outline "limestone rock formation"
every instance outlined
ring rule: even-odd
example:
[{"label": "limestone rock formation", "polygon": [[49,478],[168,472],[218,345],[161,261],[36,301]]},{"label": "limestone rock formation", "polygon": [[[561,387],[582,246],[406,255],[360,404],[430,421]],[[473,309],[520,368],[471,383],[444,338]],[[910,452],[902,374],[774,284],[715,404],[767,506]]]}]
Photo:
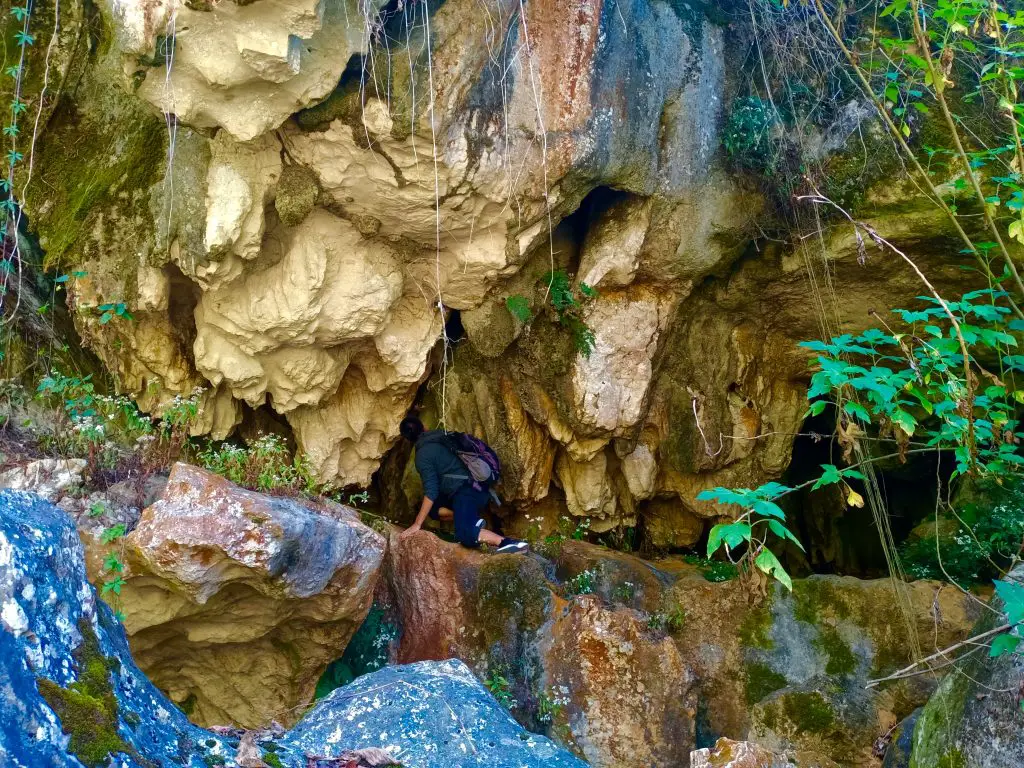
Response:
[{"label": "limestone rock formation", "polygon": [[[714,584],[687,574],[673,584],[668,602],[685,610],[685,624],[701,630],[678,635],[682,657],[692,664],[705,698],[707,724],[712,734],[747,738],[771,750],[797,753],[827,765],[880,766],[873,744],[928,698],[939,676],[925,675],[866,690],[866,680],[887,675],[913,662],[912,646],[916,642],[926,655],[966,637],[982,609],[978,603],[952,586],[922,580],[901,586],[899,593],[890,579],[863,581],[847,577],[817,576],[795,581],[792,594],[779,587],[771,592],[767,601],[751,607],[735,581]],[[703,652],[714,646],[714,655]]]},{"label": "limestone rock formation", "polygon": [[[193,429],[223,438],[256,408],[283,414],[323,480],[365,486],[397,436],[396,427],[431,368],[430,353],[451,310],[504,309],[493,295],[553,245],[552,227],[575,214],[594,190],[620,189],[622,197],[585,235],[578,271],[602,291],[586,312],[597,342],[594,355],[574,361],[568,413],[529,416],[544,428],[504,461],[528,466],[520,451],[538,449],[546,461],[513,494],[536,502],[547,494],[553,475],[546,460],[564,444],[577,465],[593,461],[608,438],[638,428],[649,403],[656,358],[676,306],[702,272],[736,253],[758,205],[723,173],[715,158],[725,56],[722,28],[694,10],[638,0],[620,5],[611,16],[582,3],[576,24],[548,3],[499,2],[489,17],[464,0],[435,7],[293,0],[275,4],[128,0],[101,4],[93,43],[61,98],[66,105],[40,140],[42,176],[25,198],[43,244],[53,257],[79,267],[68,289],[82,336],[144,409],[157,413],[200,387],[201,416]],[[593,463],[579,483],[562,471],[580,514],[635,517],[633,498],[618,500]],[[687,242],[668,244],[651,233],[686,218]],[[134,320],[100,323],[99,306],[121,306]],[[78,152],[77,126],[96,138],[96,158]],[[105,193],[91,196],[89,170],[102,166]],[[673,253],[700,259],[704,266],[683,274]],[[654,464],[647,459],[641,484],[650,491]]]},{"label": "limestone rock formation", "polygon": [[225,729],[216,732],[199,729],[144,676],[131,657],[123,629],[86,581],[81,546],[71,519],[37,497],[22,492],[0,491],[0,680],[0,764],[14,768],[83,768],[111,763],[128,768],[164,766],[247,768],[256,765],[304,768],[334,764],[340,755],[373,746],[410,768],[442,765],[509,768],[582,768],[585,764],[543,737],[525,733],[460,662],[454,661],[388,668],[339,690],[313,708],[291,732],[260,731],[238,736]]},{"label": "limestone rock formation", "polygon": [[[735,94],[726,63],[740,57],[718,4],[630,0],[608,3],[499,0],[483,15],[474,0],[430,4],[343,0],[266,2],[105,0],[87,23],[83,0],[72,0],[53,55],[66,69],[61,91],[41,101],[58,103],[37,142],[37,170],[23,204],[50,262],[69,269],[68,295],[81,337],[145,411],[159,414],[193,392],[202,408],[192,431],[220,438],[270,420],[285,421],[322,481],[365,488],[397,440],[399,420],[415,405],[449,428],[475,432],[495,445],[506,468],[507,515],[565,513],[590,520],[593,531],[639,526],[657,548],[690,547],[722,509],[696,496],[713,485],[756,486],[785,472],[804,415],[808,354],[797,342],[872,324],[869,308],[900,306],[922,291],[903,261],[861,251],[850,228],[830,226],[814,244],[760,237],[780,225],[762,193],[730,168],[719,148],[724,111]],[[885,180],[859,193],[861,219],[893,235],[942,292],[961,293],[970,279],[949,260],[950,226],[915,189]],[[871,129],[869,112],[855,99],[843,107],[843,131],[822,143],[824,153]]]},{"label": "limestone rock formation", "polygon": [[[593,601],[566,601],[535,559],[512,556],[492,556],[448,544],[424,532],[403,541],[392,539],[387,574],[400,633],[398,660],[404,662],[455,657],[465,660],[482,680],[497,674],[509,681],[509,694],[517,703],[516,713],[527,722],[537,723],[573,746],[594,766],[616,766],[635,758],[657,765],[684,761],[693,742],[695,707],[692,675],[669,638],[650,633],[641,615],[623,607],[604,607]],[[534,721],[540,705],[549,707],[546,720]]]},{"label": "limestone rock formation", "polygon": [[713,747],[696,750],[690,754],[690,768],[793,768],[794,764],[788,757],[778,756],[752,742],[739,742],[721,737]]},{"label": "limestone rock formation", "polygon": [[41,459],[0,472],[0,488],[31,491],[53,502],[69,489],[81,485],[87,462],[83,459]]},{"label": "limestone rock formation", "polygon": [[[146,510],[124,541],[125,582],[119,598],[134,656],[147,675],[202,724],[236,723],[250,728],[266,726],[270,721],[293,722],[311,697],[318,678],[351,637],[368,612],[385,545],[383,538],[359,522],[354,512],[328,517],[294,500],[274,498],[240,489],[222,478],[195,467],[177,463],[161,498]],[[89,549],[105,548],[93,539]]]},{"label": "limestone rock formation", "polygon": [[[957,589],[932,582],[913,582],[898,596],[891,581],[825,577],[796,580],[792,595],[780,587],[752,605],[738,581],[710,582],[693,567],[672,558],[654,563],[578,542],[565,541],[546,551],[552,563],[530,557],[491,556],[461,548],[421,532],[401,542],[393,538],[386,566],[389,604],[398,630],[397,661],[458,657],[482,679],[504,678],[518,718],[574,746],[594,766],[618,766],[633,758],[655,765],[685,760],[694,745],[712,745],[718,737],[753,741],[774,755],[788,754],[800,766],[881,766],[874,744],[927,699],[938,683],[937,676],[921,676],[879,689],[864,690],[866,680],[893,672],[911,662],[911,630],[926,653],[966,637],[981,607]],[[913,630],[900,618],[900,604],[908,606]]]},{"label": "limestone rock formation", "polygon": [[696,715],[695,681],[693,673],[670,638],[652,638],[645,618],[631,611],[604,608],[596,598],[581,598],[557,615],[550,630],[550,640],[541,640],[548,685],[569,701],[565,710],[586,712],[585,719],[566,714],[574,742],[591,765],[623,765],[631,761],[650,765],[670,764],[679,760],[680,746],[693,744]]}]

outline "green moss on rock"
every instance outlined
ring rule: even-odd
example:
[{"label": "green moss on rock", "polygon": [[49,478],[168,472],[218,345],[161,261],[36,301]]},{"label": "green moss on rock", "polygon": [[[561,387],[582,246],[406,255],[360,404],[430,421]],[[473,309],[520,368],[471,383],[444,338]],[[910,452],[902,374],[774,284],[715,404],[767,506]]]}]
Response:
[{"label": "green moss on rock", "polygon": [[829,730],[837,720],[832,707],[822,694],[816,691],[790,691],[780,695],[764,706],[760,716],[761,722],[770,729],[789,738],[802,734],[821,734]]},{"label": "green moss on rock", "polygon": [[770,650],[774,648],[774,643],[770,636],[770,632],[773,625],[773,620],[770,601],[751,609],[744,618],[738,630],[738,635],[742,646],[762,650]]},{"label": "green moss on rock", "polygon": [[320,193],[319,185],[315,174],[308,168],[298,165],[286,165],[278,182],[275,201],[275,207],[282,223],[291,228],[301,223],[312,210]]},{"label": "green moss on rock", "polygon": [[517,634],[537,631],[546,619],[551,594],[540,568],[534,561],[516,556],[496,556],[488,559],[480,568],[477,589],[478,601],[477,606],[487,642],[492,643],[503,640],[512,627]]},{"label": "green moss on rock", "polygon": [[963,757],[959,750],[952,742],[955,736],[951,731],[956,731],[963,721],[965,706],[971,683],[969,676],[955,669],[943,681],[920,715],[914,731],[914,745],[909,768],[929,768],[942,766],[946,768],[962,768]]},{"label": "green moss on rock", "polygon": [[822,613],[841,619],[849,618],[851,614],[844,591],[836,586],[829,578],[812,578],[797,581],[794,585],[792,595],[794,601],[793,614],[797,620],[816,626],[820,623]]},{"label": "green moss on rock", "polygon": [[97,637],[88,622],[83,619],[78,625],[84,640],[75,654],[78,665],[78,680],[65,689],[49,679],[37,680],[40,693],[60,719],[62,729],[70,738],[68,750],[86,766],[98,768],[107,765],[112,754],[123,753],[140,759],[133,748],[122,739],[118,732],[119,706],[109,675],[120,668],[119,661],[102,655]]},{"label": "green moss on rock", "polygon": [[813,642],[814,646],[821,650],[826,657],[826,673],[830,675],[839,675],[846,676],[854,673],[857,667],[857,659],[850,646],[841,636],[836,628],[830,625],[824,624],[819,627],[819,635]]},{"label": "green moss on rock", "polygon": [[769,695],[785,687],[787,683],[785,676],[775,671],[769,666],[761,662],[751,662],[745,665],[745,697],[748,704],[752,705],[762,700]]}]

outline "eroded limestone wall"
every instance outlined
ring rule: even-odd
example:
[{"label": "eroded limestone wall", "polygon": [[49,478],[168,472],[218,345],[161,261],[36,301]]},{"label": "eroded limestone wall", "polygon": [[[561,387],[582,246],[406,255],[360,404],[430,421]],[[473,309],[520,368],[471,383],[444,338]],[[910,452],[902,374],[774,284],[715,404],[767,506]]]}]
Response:
[{"label": "eroded limestone wall", "polygon": [[[68,284],[81,335],[144,409],[159,414],[175,397],[203,390],[199,431],[224,438],[258,410],[277,412],[324,481],[365,487],[396,440],[398,425],[427,379],[426,410],[451,428],[476,431],[497,447],[506,468],[505,496],[517,510],[546,509],[592,519],[594,531],[645,520],[649,536],[659,547],[692,545],[715,509],[694,499],[708,485],[757,484],[784,471],[803,412],[807,362],[796,341],[871,323],[867,308],[890,306],[919,291],[904,268],[879,255],[863,267],[849,231],[825,229],[817,250],[769,244],[758,236],[773,219],[766,201],[724,166],[719,137],[734,39],[697,4],[542,0],[450,0],[441,4],[360,0],[110,0],[69,16],[57,49],[80,53],[39,141],[38,172],[25,205],[52,262],[85,274]],[[547,301],[544,275],[558,268],[598,290],[580,311],[595,341],[589,356],[579,352]],[[869,204],[877,220],[897,221],[915,256],[945,249],[943,224],[889,190]],[[534,319],[524,324],[505,305],[509,296],[527,296]],[[452,349],[441,336],[456,311],[467,337]],[[99,305],[123,305],[135,319],[103,322]]]}]

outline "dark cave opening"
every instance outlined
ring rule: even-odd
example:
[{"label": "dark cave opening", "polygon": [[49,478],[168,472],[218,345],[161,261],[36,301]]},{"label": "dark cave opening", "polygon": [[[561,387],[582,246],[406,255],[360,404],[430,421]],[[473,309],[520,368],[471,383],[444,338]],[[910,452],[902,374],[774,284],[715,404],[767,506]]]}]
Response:
[{"label": "dark cave opening", "polygon": [[[790,527],[806,547],[806,554],[791,546],[787,546],[784,560],[795,572],[832,573],[868,578],[888,576],[889,569],[864,480],[850,479],[814,490],[809,486],[789,495],[780,504],[786,511]],[[873,462],[873,466],[893,539],[898,547],[917,524],[934,512],[939,491],[947,492],[955,462],[950,454],[923,453],[909,455],[903,463],[896,457]],[[836,409],[830,405],[820,414],[806,419],[794,444],[790,466],[780,482],[793,488],[820,477],[822,464],[831,464],[841,469],[851,465],[843,458],[843,448],[835,437]],[[874,457],[897,452],[893,443],[861,439]],[[866,500],[862,507],[847,503],[848,490],[854,491]]]}]

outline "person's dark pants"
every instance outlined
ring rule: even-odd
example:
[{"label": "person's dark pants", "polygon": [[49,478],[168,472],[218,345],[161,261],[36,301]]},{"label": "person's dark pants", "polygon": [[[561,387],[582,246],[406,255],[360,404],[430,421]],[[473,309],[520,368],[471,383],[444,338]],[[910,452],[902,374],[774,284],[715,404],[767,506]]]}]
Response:
[{"label": "person's dark pants", "polygon": [[474,548],[479,545],[479,536],[484,523],[481,513],[488,506],[490,495],[487,490],[476,490],[470,484],[466,484],[451,497],[441,497],[435,501],[429,513],[430,517],[435,520],[439,520],[438,510],[442,507],[452,508],[454,515],[454,531],[456,539],[466,547]]}]

